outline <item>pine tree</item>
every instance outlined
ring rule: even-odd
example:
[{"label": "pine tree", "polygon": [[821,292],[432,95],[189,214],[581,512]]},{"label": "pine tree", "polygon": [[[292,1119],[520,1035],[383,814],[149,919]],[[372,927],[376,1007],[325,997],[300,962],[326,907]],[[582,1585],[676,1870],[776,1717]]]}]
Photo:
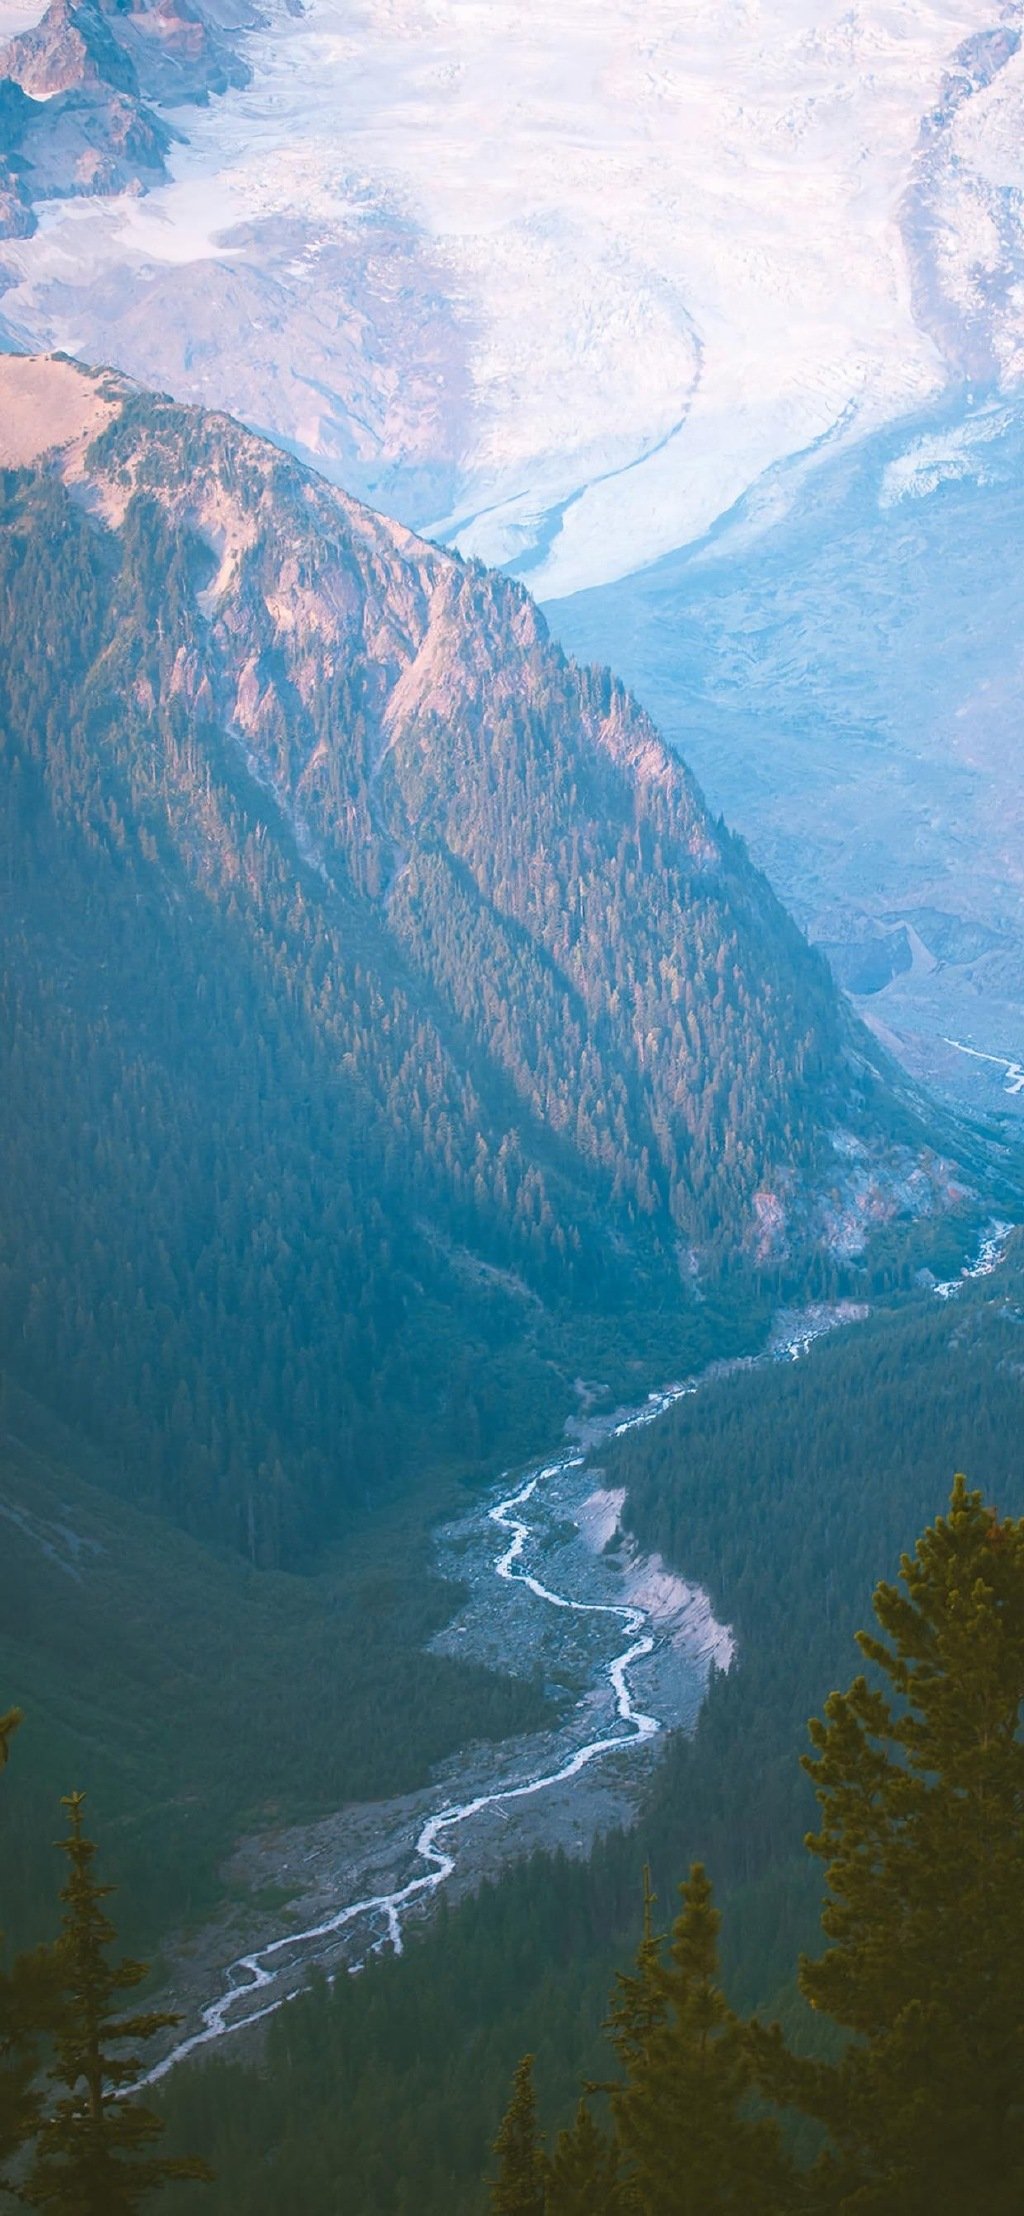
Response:
[{"label": "pine tree", "polygon": [[548,2168],[545,2203],[546,2216],[625,2216],[627,2206],[620,2171],[618,2148],[613,2138],[598,2128],[585,2101],[580,2102],[573,2127],[559,2134]]},{"label": "pine tree", "polygon": [[[754,2080],[745,2027],[730,2009],[718,1983],[718,1935],[720,1919],[704,1867],[696,1863],[681,1890],[683,1908],[673,1928],[667,1963],[647,1945],[642,1954],[625,2030],[613,2019],[613,2040],[625,2064],[625,2081],[611,2092],[613,2115],[635,2203],[644,2216],[770,2216],[792,2206],[791,2185],[774,2122],[750,2114]],[[642,2038],[636,2035],[646,2016],[650,2028]]]},{"label": "pine tree", "polygon": [[21,1711],[13,1707],[0,1717],[0,1768],[5,1767],[9,1759],[11,1739],[23,1720]]},{"label": "pine tree", "polygon": [[39,2079],[41,2048],[52,2012],[55,1984],[52,1951],[40,1948],[19,1954],[8,1968],[0,1969],[0,2193],[10,2189],[9,2178],[39,2128],[42,2106]]},{"label": "pine tree", "polygon": [[545,2189],[547,2165],[537,2121],[532,2055],[527,2055],[518,2065],[514,2076],[512,2096],[493,2148],[498,2165],[498,2175],[491,2185],[491,2206],[496,2216],[545,2216]]},{"label": "pine tree", "polygon": [[825,2123],[832,2143],[816,2172],[823,2205],[868,2216],[1017,2216],[1024,2205],[1024,1631],[1024,1521],[1002,1521],[957,1477],[949,1515],[938,1519],[901,1563],[902,1588],[880,1584],[873,1605],[882,1636],[859,1635],[859,1645],[878,1678],[857,1677],[846,1693],[833,1693],[811,1731],[814,1753],[805,1759],[821,1807],[821,1826],[807,1845],[827,1863],[826,1953],[801,1967],[801,1987],[810,2004],[851,2034],[836,2064],[812,2063],[787,2055],[778,2030],[759,2039],[764,2086]]},{"label": "pine tree", "polygon": [[645,1867],[643,1875],[643,1932],[633,1972],[616,1972],[616,1991],[606,2025],[624,2069],[628,2072],[643,2069],[653,2032],[666,2021],[667,1997],[660,1971],[663,1938],[655,1934],[653,1914],[656,1900],[651,1888],[649,1867]]},{"label": "pine tree", "polygon": [[[41,2106],[38,2082],[40,2041],[46,2026],[53,1993],[52,1961],[47,1951],[40,1948],[17,1956],[9,1967],[0,1968],[0,2191],[11,2190],[12,2171],[38,2128]],[[21,1712],[14,1708],[0,1718],[0,1769],[8,1763],[13,1735],[22,1721]]]},{"label": "pine tree", "polygon": [[92,1869],[96,1848],[83,1829],[83,1795],[74,1793],[63,1804],[69,1813],[69,1835],[60,1843],[70,1869],[61,1897],[66,1909],[56,1950],[60,1987],[53,2031],[56,2060],[53,2079],[63,2090],[41,2127],[23,2197],[30,2206],[51,2211],[53,2216],[133,2216],[143,2200],[166,2181],[208,2177],[205,2164],[189,2159],[162,2158],[150,2152],[164,2129],[160,2118],[124,2094],[142,2072],[139,2058],[124,2048],[147,2040],[179,2019],[161,2010],[121,2017],[116,2013],[121,1996],[135,1988],[146,1975],[147,1965],[127,1958],[116,1964],[107,1958],[117,1934],[102,1905],[113,1889],[98,1882]]}]

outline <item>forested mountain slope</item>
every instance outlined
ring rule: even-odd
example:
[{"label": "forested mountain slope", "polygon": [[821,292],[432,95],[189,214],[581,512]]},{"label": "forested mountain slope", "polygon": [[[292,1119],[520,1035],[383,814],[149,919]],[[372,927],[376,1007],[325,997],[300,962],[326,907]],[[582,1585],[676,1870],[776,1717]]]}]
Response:
[{"label": "forested mountain slope", "polygon": [[366,511],[230,420],[180,407],[64,361],[0,361],[0,698],[3,908],[0,1357],[104,1446],[127,1490],[269,1562],[317,1539],[342,1503],[369,1499],[383,1478],[433,1453],[472,1460],[510,1435],[510,1404],[543,1418],[557,1365],[579,1365],[603,1317],[691,1320],[693,1352],[706,1348],[716,1320],[687,1288],[743,1261],[769,1263],[811,1240],[855,1247],[865,1222],[930,1202],[945,1172],[890,1143],[895,1120],[865,1037],[843,1012],[828,974],[642,713],[611,677],[567,662],[522,588],[440,551]]}]

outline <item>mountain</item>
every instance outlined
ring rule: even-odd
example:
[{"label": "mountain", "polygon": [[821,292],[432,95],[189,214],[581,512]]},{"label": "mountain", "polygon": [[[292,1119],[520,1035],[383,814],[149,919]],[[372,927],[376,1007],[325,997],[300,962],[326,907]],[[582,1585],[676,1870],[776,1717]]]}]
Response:
[{"label": "mountain", "polygon": [[114,36],[104,12],[90,0],[53,0],[40,23],[11,40],[3,55],[4,73],[30,97],[42,100],[89,84],[130,93],[138,92],[136,72]]},{"label": "mountain", "polygon": [[649,1363],[708,1351],[720,1326],[714,1289],[728,1271],[775,1270],[816,1248],[849,1257],[892,1217],[928,1210],[953,1181],[886,1090],[868,1039],[845,1014],[827,972],[643,713],[610,675],[567,662],[523,588],[439,550],[367,511],[229,419],[184,408],[69,361],[0,358],[4,470],[0,534],[4,920],[3,1247],[0,1254],[0,1339],[7,1364],[103,1447],[127,1491],[273,1562],[430,1454],[472,1462],[550,1421],[573,1376],[625,1343]]}]

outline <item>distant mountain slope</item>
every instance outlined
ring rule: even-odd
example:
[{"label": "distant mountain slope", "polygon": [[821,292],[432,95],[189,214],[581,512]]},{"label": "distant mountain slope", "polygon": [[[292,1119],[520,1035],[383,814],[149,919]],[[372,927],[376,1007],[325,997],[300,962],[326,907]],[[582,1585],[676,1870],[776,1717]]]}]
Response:
[{"label": "distant mountain slope", "polygon": [[[548,608],[552,629],[573,654],[608,654],[694,768],[708,793],[750,840],[752,850],[810,935],[827,949],[843,983],[868,996],[863,1013],[897,1039],[910,1069],[976,1105],[1019,1110],[1014,1069],[1024,1022],[1024,810],[1019,736],[1024,705],[1017,584],[1024,553],[1024,406],[967,392],[814,465],[789,468],[768,479],[700,548],[682,552],[619,584]],[[955,1051],[950,1036],[994,1057],[989,1062]]]},{"label": "distant mountain slope", "polygon": [[271,1561],[318,1537],[337,1510],[431,1453],[470,1460],[537,1420],[610,1319],[652,1355],[659,1330],[706,1350],[714,1320],[686,1288],[745,1261],[771,1261],[817,1239],[849,1252],[872,1222],[932,1201],[937,1172],[882,1142],[889,1110],[863,1034],[842,1011],[828,972],[622,687],[566,661],[522,588],[442,553],[358,506],[228,419],[182,408],[67,362],[0,359],[0,722],[2,726],[3,1026],[0,1349],[115,1457],[126,1489]]}]

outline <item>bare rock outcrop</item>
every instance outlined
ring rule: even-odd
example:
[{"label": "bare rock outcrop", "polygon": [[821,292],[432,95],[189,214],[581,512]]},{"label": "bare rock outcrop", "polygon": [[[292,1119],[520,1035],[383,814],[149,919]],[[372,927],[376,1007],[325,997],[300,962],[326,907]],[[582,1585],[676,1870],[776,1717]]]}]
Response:
[{"label": "bare rock outcrop", "polygon": [[52,0],[40,22],[0,47],[0,237],[27,236],[35,227],[34,206],[49,199],[145,192],[165,177],[167,153],[177,133],[158,111],[206,100],[248,80],[249,69],[238,49],[238,36],[259,19],[246,0],[206,13],[196,0],[139,0],[133,5],[97,0]]}]

